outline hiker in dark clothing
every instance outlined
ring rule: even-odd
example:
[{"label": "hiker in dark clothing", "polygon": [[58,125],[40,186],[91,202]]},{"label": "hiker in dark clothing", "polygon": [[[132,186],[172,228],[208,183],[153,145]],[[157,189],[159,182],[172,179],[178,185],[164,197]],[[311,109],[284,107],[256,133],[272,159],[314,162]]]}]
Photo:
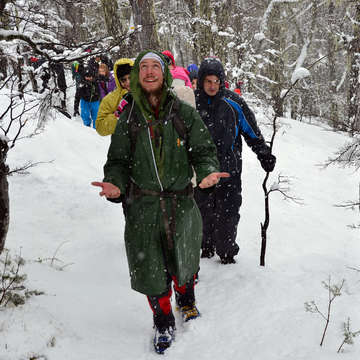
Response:
[{"label": "hiker in dark clothing", "polygon": [[60,92],[61,109],[66,110],[66,91],[67,87],[64,70],[64,67],[62,63],[50,62],[44,58],[39,58],[32,56],[30,58],[30,62],[35,70],[42,66],[39,73],[42,81],[41,87],[39,92],[42,93],[47,89],[50,89],[49,83],[52,76],[55,84],[55,92]]},{"label": "hiker in dark clothing", "polygon": [[55,72],[56,76],[56,80],[57,88],[60,91],[61,95],[61,108],[65,110],[66,108],[66,91],[67,87],[66,82],[64,70],[64,67],[62,63],[53,63],[50,65],[50,69]]},{"label": "hiker in dark clothing", "polygon": [[198,74],[198,88],[195,92],[197,110],[208,128],[216,145],[218,157],[222,171],[230,173],[230,178],[223,179],[214,187],[204,190],[199,188],[195,188],[195,198],[202,214],[203,224],[202,258],[212,258],[216,252],[223,264],[235,263],[235,257],[239,251],[239,247],[236,242],[237,228],[240,217],[239,210],[242,202],[241,189],[242,155],[242,137],[256,154],[264,171],[271,172],[274,168],[276,159],[266,144],[258,126],[254,115],[244,100],[225,87],[225,74],[221,62],[215,58],[207,58],[202,62]]},{"label": "hiker in dark clothing", "polygon": [[87,72],[93,76],[97,76],[100,63],[101,63],[100,55],[95,55],[95,56],[90,58],[86,64]]},{"label": "hiker in dark clothing", "polygon": [[79,87],[79,91],[81,112],[81,117],[85,125],[90,127],[92,123],[94,129],[100,102],[100,96],[99,87],[97,82],[91,71],[86,70],[83,78],[80,83]]},{"label": "hiker in dark clothing", "polygon": [[104,54],[96,54],[96,55],[90,58],[87,64],[87,68],[90,73],[94,76],[97,76],[100,64],[106,64],[109,70],[113,69],[113,63],[111,59],[107,56]]},{"label": "hiker in dark clothing", "polygon": [[75,84],[76,88],[74,102],[74,116],[79,115],[80,115],[79,109],[80,99],[80,84],[83,78],[84,72],[84,66],[82,61],[78,61],[74,61],[71,66],[73,80],[75,80]]}]

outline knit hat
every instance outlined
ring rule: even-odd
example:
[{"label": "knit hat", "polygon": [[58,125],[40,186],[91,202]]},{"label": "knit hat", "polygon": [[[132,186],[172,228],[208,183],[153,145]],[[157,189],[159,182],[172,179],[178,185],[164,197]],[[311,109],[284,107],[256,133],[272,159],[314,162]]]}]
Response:
[{"label": "knit hat", "polygon": [[195,71],[197,74],[199,69],[198,66],[195,64],[190,64],[187,68],[187,69],[189,72],[190,73],[194,71]]},{"label": "knit hat", "polygon": [[170,65],[176,66],[173,54],[168,50],[166,50],[161,53],[170,60],[169,66]]},{"label": "knit hat", "polygon": [[117,78],[120,80],[123,76],[130,74],[132,68],[127,62],[126,64],[118,65],[116,71]]},{"label": "knit hat", "polygon": [[203,89],[203,84],[204,80],[207,75],[213,75],[217,76],[220,80],[220,88],[224,88],[225,86],[225,74],[223,66],[219,59],[214,57],[210,57],[203,60],[200,66],[198,74],[198,87],[199,89]]},{"label": "knit hat", "polygon": [[195,80],[193,79],[198,79],[198,71],[194,70],[192,71],[191,71],[189,75],[190,81]]},{"label": "knit hat", "polygon": [[153,52],[148,52],[142,57],[139,63],[139,65],[146,59],[152,59],[158,61],[160,63],[162,70],[163,73],[164,71],[164,67],[165,65],[163,60],[160,56]]}]

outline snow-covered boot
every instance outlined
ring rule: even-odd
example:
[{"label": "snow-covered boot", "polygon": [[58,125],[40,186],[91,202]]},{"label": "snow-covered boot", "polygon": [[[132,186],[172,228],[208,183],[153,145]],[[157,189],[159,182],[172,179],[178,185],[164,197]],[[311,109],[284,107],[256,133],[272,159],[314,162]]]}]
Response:
[{"label": "snow-covered boot", "polygon": [[172,292],[170,288],[167,292],[158,296],[147,296],[150,305],[153,312],[153,317],[155,333],[154,338],[154,348],[157,353],[163,354],[165,350],[169,347],[174,339],[175,322],[175,318],[172,311],[171,306],[170,300]]},{"label": "snow-covered boot", "polygon": [[215,254],[215,250],[213,249],[202,249],[201,256],[201,258],[208,258],[208,259],[212,258]]},{"label": "snow-covered boot", "polygon": [[177,307],[177,310],[180,311],[184,322],[194,319],[200,316],[200,312],[195,305],[194,283],[196,275],[194,275],[192,279],[189,280],[185,285],[179,286],[175,278],[174,281],[174,288]]},{"label": "snow-covered boot", "polygon": [[157,353],[159,354],[163,354],[167,348],[169,348],[174,340],[175,340],[175,328],[173,327],[166,328],[160,329],[155,326],[154,344],[154,348]]},{"label": "snow-covered boot", "polygon": [[233,256],[225,256],[220,258],[221,262],[221,264],[225,265],[228,264],[236,264],[236,261]]},{"label": "snow-covered boot", "polygon": [[194,303],[193,305],[189,306],[178,307],[178,308],[181,313],[184,322],[186,322],[190,320],[195,319],[201,315],[198,309]]}]

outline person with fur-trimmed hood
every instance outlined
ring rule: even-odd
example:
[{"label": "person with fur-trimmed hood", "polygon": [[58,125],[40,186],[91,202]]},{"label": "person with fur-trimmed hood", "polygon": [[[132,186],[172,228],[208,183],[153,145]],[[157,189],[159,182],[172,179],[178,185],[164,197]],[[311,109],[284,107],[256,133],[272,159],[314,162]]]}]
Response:
[{"label": "person with fur-trimmed hood", "polygon": [[[172,292],[171,283],[174,287],[176,302],[184,321],[199,317],[199,312],[195,304],[194,279],[199,266],[202,226],[201,216],[194,200],[191,179],[195,169],[199,188],[206,188],[214,185],[222,178],[230,175],[218,172],[219,164],[216,154],[216,148],[206,127],[195,109],[179,99],[171,89],[172,78],[162,53],[147,49],[138,55],[131,73],[131,90],[128,102],[121,114],[112,137],[107,160],[104,169],[104,181],[91,183],[102,188],[100,195],[114,201],[120,200],[123,193],[125,204],[125,242],[132,288],[137,291],[146,295],[152,311],[155,331],[154,346],[156,352],[163,353],[171,344],[174,337],[175,321],[170,301]],[[184,127],[184,132],[179,128],[181,123]]]},{"label": "person with fur-trimmed hood", "polygon": [[130,90],[130,75],[134,62],[133,60],[126,58],[121,58],[115,62],[113,74],[115,79],[116,89],[105,96],[101,101],[96,122],[96,130],[100,135],[105,136],[113,134],[119,117],[123,107],[127,102],[124,97]]},{"label": "person with fur-trimmed hood", "polygon": [[267,145],[257,125],[255,116],[243,99],[229,90],[225,88],[225,75],[222,63],[216,58],[211,57],[206,59],[201,63],[198,74],[198,88],[195,92],[197,110],[208,128],[216,145],[218,157],[222,171],[230,173],[230,177],[222,180],[214,187],[204,190],[200,188],[195,188],[195,198],[202,214],[203,222],[202,258],[211,258],[216,253],[220,258],[222,264],[231,264],[236,262],[234,258],[238,253],[239,247],[236,242],[237,228],[240,219],[239,210],[242,202],[241,189],[242,155],[242,136],[247,144],[257,156],[263,169],[267,172],[271,172],[274,168],[276,159]]}]

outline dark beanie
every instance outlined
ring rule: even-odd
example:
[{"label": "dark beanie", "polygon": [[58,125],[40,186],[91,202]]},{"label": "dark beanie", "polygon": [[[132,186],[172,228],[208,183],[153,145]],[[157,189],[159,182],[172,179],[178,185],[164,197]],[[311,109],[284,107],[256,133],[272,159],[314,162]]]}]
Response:
[{"label": "dark beanie", "polygon": [[198,79],[198,71],[194,70],[192,71],[191,71],[189,75],[190,81],[192,81],[194,79]]},{"label": "dark beanie", "polygon": [[123,65],[118,65],[116,70],[116,74],[119,81],[123,76],[130,74],[132,67],[128,64],[121,64]]}]

